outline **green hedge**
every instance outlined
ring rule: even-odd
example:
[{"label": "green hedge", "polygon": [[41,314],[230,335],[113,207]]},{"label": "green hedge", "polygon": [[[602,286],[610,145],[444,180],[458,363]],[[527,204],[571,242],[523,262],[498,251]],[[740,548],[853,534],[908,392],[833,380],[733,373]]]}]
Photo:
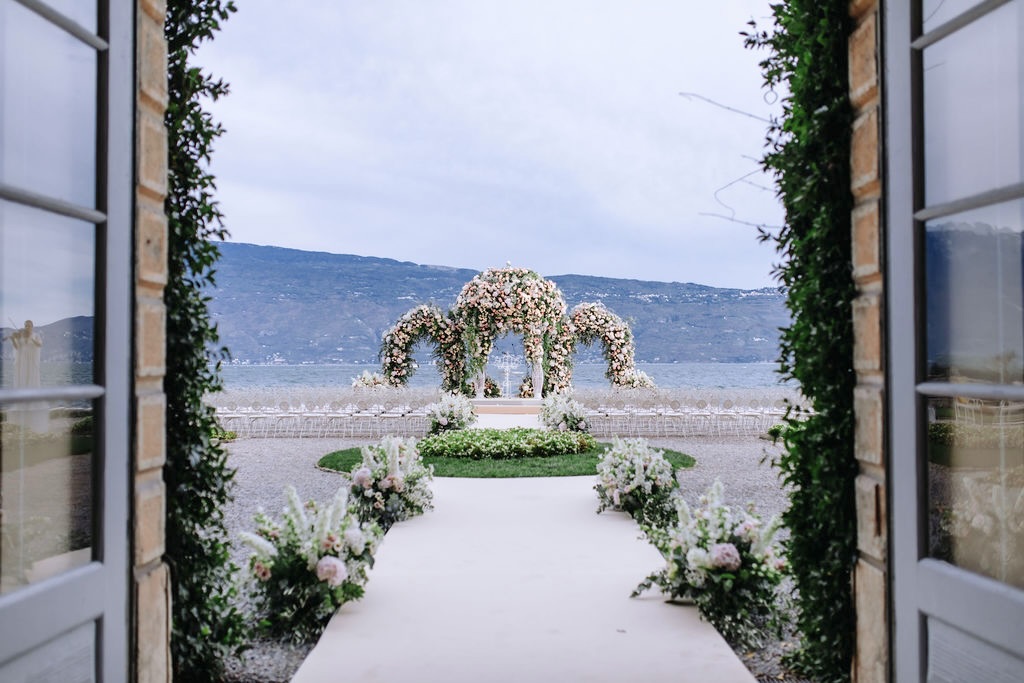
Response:
[{"label": "green hedge", "polygon": [[504,429],[470,429],[451,431],[424,438],[417,444],[423,458],[439,457],[481,459],[511,459],[527,457],[546,457],[584,452],[596,448],[596,440],[588,434],[577,432],[567,432],[522,428]]},{"label": "green hedge", "polygon": [[211,436],[217,428],[214,411],[203,402],[205,394],[221,390],[219,368],[228,351],[219,347],[219,337],[207,306],[219,249],[212,240],[222,240],[226,235],[214,196],[215,182],[207,170],[214,141],[224,132],[202,105],[227,93],[227,85],[189,62],[200,44],[210,39],[235,8],[232,2],[217,0],[168,0],[165,33],[168,43],[168,107],[165,118],[168,135],[168,195],[165,208],[168,218],[168,283],[164,294],[167,311],[166,397],[167,458],[164,475],[167,486],[166,560],[171,570],[172,612],[171,652],[175,680],[201,682],[222,680],[226,658],[240,650],[247,636],[246,622],[231,602],[234,592],[228,542],[222,509],[229,499],[229,488],[235,472],[227,466],[226,453]]},{"label": "green hedge", "polygon": [[848,100],[847,40],[851,29],[847,0],[795,0],[771,5],[775,22],[772,30],[747,32],[747,46],[769,52],[761,64],[767,90],[784,93],[782,116],[769,128],[764,168],[776,177],[777,190],[786,214],[785,226],[775,232],[762,229],[762,240],[773,242],[782,261],[774,270],[784,292],[793,323],[782,330],[780,356],[782,375],[798,380],[815,413],[808,418],[791,414],[782,437],[786,448],[776,463],[793,492],[783,521],[792,533],[787,548],[796,591],[797,625],[801,641],[788,662],[821,683],[849,680],[854,644],[855,622],[851,580],[856,550],[854,480],[858,469],[853,452],[853,339],[851,306],[855,291],[851,273],[850,130],[853,116]]}]

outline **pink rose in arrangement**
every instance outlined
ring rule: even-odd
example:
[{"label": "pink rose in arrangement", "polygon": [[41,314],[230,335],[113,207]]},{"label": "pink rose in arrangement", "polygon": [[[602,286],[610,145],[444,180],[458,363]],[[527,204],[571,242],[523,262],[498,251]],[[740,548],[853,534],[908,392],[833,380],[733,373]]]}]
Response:
[{"label": "pink rose in arrangement", "polygon": [[741,563],[741,559],[737,549],[732,543],[720,543],[712,546],[710,550],[711,563],[714,568],[723,569],[727,571],[734,571],[740,568]]},{"label": "pink rose in arrangement", "polygon": [[352,474],[352,481],[354,485],[361,486],[364,488],[368,488],[372,486],[373,479],[371,470],[367,467],[361,467]]},{"label": "pink rose in arrangement", "polygon": [[271,569],[258,561],[256,561],[253,566],[254,573],[257,579],[264,582],[270,579],[271,575]]},{"label": "pink rose in arrangement", "polygon": [[330,587],[334,588],[339,586],[348,578],[348,572],[344,563],[339,558],[331,556],[325,556],[320,559],[316,566],[316,572],[318,579],[327,583]]}]

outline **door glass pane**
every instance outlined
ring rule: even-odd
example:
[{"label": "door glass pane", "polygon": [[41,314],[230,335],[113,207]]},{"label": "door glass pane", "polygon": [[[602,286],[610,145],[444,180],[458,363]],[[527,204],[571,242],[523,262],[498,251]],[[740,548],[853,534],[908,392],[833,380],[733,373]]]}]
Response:
[{"label": "door glass pane", "polygon": [[95,0],[46,0],[46,4],[90,31],[95,32],[97,25],[97,4]]},{"label": "door glass pane", "polygon": [[0,4],[3,20],[0,24],[0,151],[0,181],[5,183],[88,207],[96,207],[96,146],[97,54],[92,48],[17,3],[5,2]]},{"label": "door glass pane", "polygon": [[933,205],[1019,182],[1024,178],[1024,153],[1021,126],[1023,81],[1020,16],[1022,2],[1008,4],[923,50],[924,77],[925,191],[927,205]]},{"label": "door glass pane", "polygon": [[981,3],[982,0],[922,0],[922,17],[923,31],[927,33],[955,18],[969,9]]},{"label": "door glass pane", "polygon": [[1024,382],[1024,248],[1021,241],[1024,229],[1024,199],[928,221],[925,226],[926,353],[928,378],[933,380],[988,382],[1002,384]]},{"label": "door glass pane", "polygon": [[928,406],[928,488],[930,555],[969,570],[1024,589],[1024,403],[959,397],[955,399],[930,399]]},{"label": "door glass pane", "polygon": [[91,403],[87,402],[25,402],[0,405],[0,595],[92,561],[93,497],[93,413]]},{"label": "door glass pane", "polygon": [[0,329],[4,341],[0,349],[0,389],[93,383],[93,344],[95,265],[95,225],[10,202],[0,201]]}]

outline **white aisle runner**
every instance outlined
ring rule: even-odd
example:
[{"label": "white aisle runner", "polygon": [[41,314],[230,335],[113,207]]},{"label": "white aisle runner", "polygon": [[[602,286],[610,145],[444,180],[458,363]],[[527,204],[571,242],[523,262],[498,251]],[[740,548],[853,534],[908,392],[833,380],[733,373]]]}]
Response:
[{"label": "white aisle runner", "polygon": [[382,543],[363,600],[343,606],[293,679],[293,683],[571,683],[577,681],[668,683],[753,683],[754,679],[717,632],[699,618],[694,608],[668,604],[656,592],[639,599],[628,598],[636,584],[662,564],[660,555],[645,541],[638,540],[637,525],[623,513],[596,513],[595,477],[505,479],[435,479],[435,511],[393,527]]}]

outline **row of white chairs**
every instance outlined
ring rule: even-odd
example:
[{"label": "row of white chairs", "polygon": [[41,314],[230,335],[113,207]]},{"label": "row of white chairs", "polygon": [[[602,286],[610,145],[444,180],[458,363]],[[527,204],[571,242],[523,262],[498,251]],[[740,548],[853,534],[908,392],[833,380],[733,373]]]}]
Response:
[{"label": "row of white chairs", "polygon": [[335,401],[321,405],[293,404],[283,400],[273,407],[255,403],[244,406],[230,405],[217,406],[217,416],[222,428],[246,437],[300,437],[322,438],[330,436],[351,437],[379,437],[387,434],[423,436],[428,428],[425,407],[434,401],[396,402],[392,401],[374,402],[363,399],[354,402]]},{"label": "row of white chairs", "polygon": [[683,400],[673,399],[667,404],[658,404],[648,401],[637,404],[627,404],[621,401],[588,409],[587,413],[594,435],[647,436],[658,436],[753,435],[762,434],[774,424],[781,422],[785,415],[788,405],[784,399],[766,402],[756,398],[738,402],[727,398],[713,404],[704,399]]},{"label": "row of white chairs", "polygon": [[[278,389],[244,392],[226,392],[211,396],[208,402],[215,407],[222,428],[247,437],[377,437],[387,434],[423,437],[428,429],[425,407],[439,399],[439,390],[409,389],[342,390],[327,388]],[[769,390],[758,398],[749,394],[745,397],[714,390],[614,390],[578,390],[573,397],[585,406],[591,432],[598,436],[675,436],[760,434],[782,419],[789,405],[800,405],[800,397],[793,391]]]}]

